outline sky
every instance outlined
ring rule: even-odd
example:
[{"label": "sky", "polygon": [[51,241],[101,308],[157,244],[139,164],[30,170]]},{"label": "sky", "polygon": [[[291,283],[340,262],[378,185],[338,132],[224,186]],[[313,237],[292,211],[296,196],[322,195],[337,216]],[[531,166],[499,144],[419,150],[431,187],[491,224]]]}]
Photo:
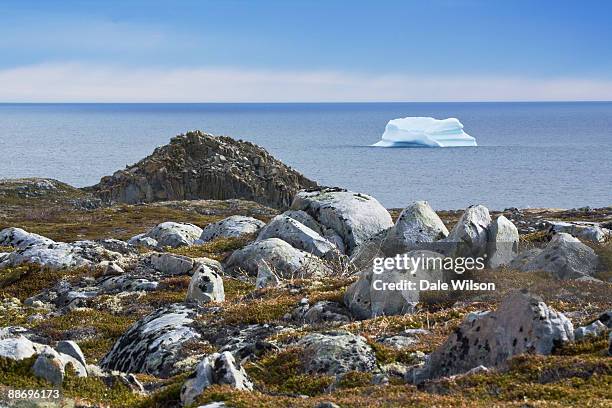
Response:
[{"label": "sky", "polygon": [[427,101],[501,101],[612,100],[612,2],[605,0],[450,0],[392,1],[288,0],[64,1],[2,0],[0,4],[0,102],[294,102]]}]

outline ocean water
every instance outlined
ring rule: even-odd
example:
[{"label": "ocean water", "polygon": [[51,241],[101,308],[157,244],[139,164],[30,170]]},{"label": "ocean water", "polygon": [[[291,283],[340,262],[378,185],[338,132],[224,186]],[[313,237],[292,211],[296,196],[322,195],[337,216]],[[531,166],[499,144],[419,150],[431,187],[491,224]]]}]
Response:
[{"label": "ocean water", "polygon": [[[401,207],[414,200],[427,200],[436,209],[456,209],[479,203],[494,209],[513,207],[595,207],[612,205],[612,102],[588,103],[373,103],[317,104],[0,104],[0,178],[33,177],[52,177],[80,187],[97,183],[101,177],[134,162],[151,153],[156,146],[166,144],[173,135],[194,129],[251,141],[262,146],[283,161],[321,184],[339,186],[372,195],[389,207]],[[464,125],[466,132],[477,139],[479,147],[445,148],[373,148],[368,146],[378,141],[388,120],[407,116],[457,117]]]}]

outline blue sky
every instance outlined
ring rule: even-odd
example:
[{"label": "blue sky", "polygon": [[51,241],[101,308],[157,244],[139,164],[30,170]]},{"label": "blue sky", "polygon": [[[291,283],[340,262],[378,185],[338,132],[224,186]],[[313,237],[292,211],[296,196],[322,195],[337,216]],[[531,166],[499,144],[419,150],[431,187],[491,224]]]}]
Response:
[{"label": "blue sky", "polygon": [[612,23],[612,1],[493,0],[365,1],[111,1],[5,1],[0,2],[0,101],[305,101],[429,100],[612,100]]}]

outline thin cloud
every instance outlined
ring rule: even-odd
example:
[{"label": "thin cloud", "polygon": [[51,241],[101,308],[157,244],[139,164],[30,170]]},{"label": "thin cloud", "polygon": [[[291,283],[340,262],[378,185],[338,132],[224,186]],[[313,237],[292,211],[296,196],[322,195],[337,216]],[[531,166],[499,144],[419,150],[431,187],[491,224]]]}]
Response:
[{"label": "thin cloud", "polygon": [[252,70],[233,68],[136,68],[121,66],[104,66],[76,63],[57,63],[26,66],[0,70],[0,101],[5,102],[267,102],[406,101],[555,101],[578,100],[612,100],[612,80],[574,78],[539,78],[464,76],[372,75],[330,71],[292,71]]}]

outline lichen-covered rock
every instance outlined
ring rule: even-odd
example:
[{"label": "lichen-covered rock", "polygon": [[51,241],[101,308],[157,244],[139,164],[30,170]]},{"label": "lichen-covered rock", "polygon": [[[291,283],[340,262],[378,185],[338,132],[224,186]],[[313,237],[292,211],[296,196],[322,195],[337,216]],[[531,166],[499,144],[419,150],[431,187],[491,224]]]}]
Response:
[{"label": "lichen-covered rock", "polygon": [[243,368],[237,363],[231,353],[226,352],[215,353],[205,358],[198,364],[194,373],[186,380],[181,389],[180,398],[183,405],[191,405],[195,400],[205,389],[214,384],[224,385],[228,385],[239,390],[253,390],[253,385]]},{"label": "lichen-covered rock", "polygon": [[0,338],[0,357],[2,357],[14,360],[21,360],[32,356],[42,350],[37,345],[22,335],[10,335],[6,334]]},{"label": "lichen-covered rock", "polygon": [[17,249],[2,258],[0,268],[16,266],[27,263],[35,263],[53,269],[97,265],[105,261],[114,261],[120,263],[123,258],[122,254],[108,250],[98,243],[91,241],[77,241],[72,243],[56,242],[36,234],[31,234],[19,228],[8,228],[0,231],[0,238],[4,244],[12,246]]},{"label": "lichen-covered rock", "polygon": [[298,345],[304,348],[303,359],[306,372],[310,373],[332,375],[337,375],[344,374],[350,371],[360,371],[369,372],[378,370],[376,358],[372,348],[367,344],[366,339],[361,336],[355,335],[345,331],[329,331],[331,332],[309,334],[299,340]]},{"label": "lichen-covered rock", "polygon": [[194,261],[193,259],[188,257],[169,253],[153,253],[150,258],[151,267],[165,275],[188,275],[193,273]]},{"label": "lichen-covered rock", "polygon": [[540,298],[525,291],[517,291],[506,297],[495,312],[470,313],[463,322],[449,337],[445,342],[432,353],[424,366],[414,370],[409,375],[408,380],[415,383],[420,383],[426,380],[462,373],[480,365],[488,367],[503,367],[509,358],[522,353],[549,354],[558,346],[575,338],[572,323],[561,313],[547,306]]},{"label": "lichen-covered rock", "polygon": [[426,201],[416,201],[403,210],[393,227],[389,229],[382,246],[383,252],[388,256],[406,252],[415,249],[431,249],[426,246],[420,244],[426,245],[447,237],[449,233],[446,227],[442,221]]},{"label": "lichen-covered rock", "polygon": [[502,214],[489,225],[489,240],[487,250],[487,260],[488,266],[494,269],[503,266],[509,265],[514,258],[518,255],[519,235],[518,230],[515,225],[504,216]]},{"label": "lichen-covered rock", "polygon": [[10,246],[19,249],[24,249],[30,246],[41,244],[52,244],[55,242],[50,239],[34,233],[30,233],[20,228],[6,228],[0,231],[0,246]]},{"label": "lichen-covered rock", "polygon": [[223,280],[220,275],[205,265],[203,264],[199,264],[194,268],[195,271],[192,276],[188,288],[186,301],[189,301],[198,303],[221,302],[225,300]]},{"label": "lichen-covered rock", "polygon": [[234,251],[225,264],[225,270],[229,272],[243,270],[252,276],[256,276],[258,272],[258,264],[263,260],[272,270],[276,274],[284,278],[295,278],[313,276],[324,276],[330,273],[329,269],[320,258],[295,248],[284,241],[276,237],[252,243],[239,250]]},{"label": "lichen-covered rock", "polygon": [[131,245],[136,247],[140,247],[150,249],[160,249],[157,240],[147,236],[144,232],[131,238],[127,242]]},{"label": "lichen-covered rock", "polygon": [[219,238],[239,237],[244,235],[255,234],[266,224],[263,221],[250,217],[238,215],[234,215],[217,222],[208,225],[204,228],[200,238],[201,241],[206,242]]},{"label": "lichen-covered rock", "polygon": [[520,270],[525,271],[545,271],[550,273],[555,277],[559,279],[575,279],[587,276],[592,276],[596,271],[599,260],[594,250],[581,242],[577,239],[566,233],[555,234],[552,239],[542,251],[527,259],[523,259],[520,266]]},{"label": "lichen-covered rock", "polygon": [[353,271],[361,271],[371,267],[374,258],[386,257],[383,251],[383,242],[384,244],[389,229],[382,231],[358,245],[353,251],[349,259],[351,267]]},{"label": "lichen-covered rock", "polygon": [[603,323],[597,320],[592,323],[588,325],[576,328],[574,331],[574,336],[575,340],[580,340],[588,336],[592,336],[596,337],[602,334],[606,331],[607,327]]},{"label": "lichen-covered rock", "polygon": [[249,142],[235,140],[229,137],[215,136],[197,131],[173,137],[168,145],[158,148],[149,156],[123,170],[119,170],[111,176],[103,177],[98,184],[87,189],[106,202],[138,203],[143,202],[177,200],[242,198],[277,208],[288,207],[297,191],[301,189],[316,187],[316,183],[308,179],[270,155],[266,150]]},{"label": "lichen-covered rock", "polygon": [[187,343],[199,339],[200,335],[192,326],[196,314],[194,310],[183,304],[173,304],[158,310],[134,323],[116,342],[112,348],[100,362],[100,366],[105,369],[115,370],[134,373],[145,373],[165,378],[177,373],[176,362]]},{"label": "lichen-covered rock", "polygon": [[330,301],[320,301],[312,305],[307,307],[299,320],[309,324],[317,324],[337,322],[346,323],[350,322],[351,318],[350,311],[342,305],[336,302]]},{"label": "lichen-covered rock", "polygon": [[314,218],[319,224],[336,232],[343,240],[345,252],[350,255],[355,247],[379,232],[392,226],[393,224],[390,214],[376,199],[370,196],[341,189],[324,188],[316,190],[302,191],[297,194],[291,206],[291,210],[301,210],[306,212]]},{"label": "lichen-covered rock", "polygon": [[159,247],[168,247],[177,248],[183,246],[189,246],[199,242],[199,239],[202,233],[202,229],[194,224],[171,222],[163,222],[150,230],[142,237],[140,239],[148,237],[154,239]]},{"label": "lichen-covered rock", "polygon": [[256,283],[255,282],[256,289],[262,289],[268,287],[275,287],[280,285],[280,278],[276,275],[265,261],[261,260],[258,264]]},{"label": "lichen-covered rock", "polygon": [[448,236],[442,241],[449,246],[444,252],[448,255],[455,257],[481,257],[485,255],[487,249],[488,237],[488,230],[491,223],[491,218],[488,209],[481,205],[475,205],[467,208]]},{"label": "lichen-covered rock", "polygon": [[325,259],[337,259],[340,254],[335,245],[324,238],[320,234],[294,219],[286,215],[281,214],[272,219],[269,223],[262,228],[256,240],[260,241],[271,238],[278,238],[283,240],[295,248]]},{"label": "lichen-covered rock", "polygon": [[47,347],[40,353],[32,367],[32,373],[36,376],[44,379],[56,386],[62,385],[67,365],[70,364],[78,377],[87,377],[87,372],[86,367],[73,357],[56,351],[49,347]]},{"label": "lichen-covered rock", "polygon": [[85,367],[87,366],[86,360],[84,355],[82,351],[76,342],[68,340],[59,341],[56,346],[56,350],[60,353],[70,356],[78,361]]},{"label": "lichen-covered rock", "polygon": [[[385,270],[380,273],[375,273],[375,269],[372,265],[360,273],[359,279],[349,286],[345,294],[344,301],[354,316],[360,319],[366,319],[378,316],[403,314],[413,312],[415,306],[421,299],[419,284],[421,280],[431,282],[448,282],[458,275],[451,271],[442,269],[443,255],[434,252],[423,250],[415,250],[407,253],[406,257],[414,259],[421,258],[431,260],[427,262],[421,262],[415,270],[401,269],[394,268]],[[414,289],[410,289],[405,282],[412,282],[416,285]],[[435,301],[435,296],[431,295],[429,301]],[[440,262],[434,262],[437,258]],[[399,285],[403,285],[400,289]]]},{"label": "lichen-covered rock", "polygon": [[577,238],[596,243],[600,243],[604,242],[612,237],[612,231],[606,228],[603,228],[599,225],[595,223],[581,222],[550,221],[549,221],[546,221],[550,232],[554,234],[559,233],[567,233]]}]

